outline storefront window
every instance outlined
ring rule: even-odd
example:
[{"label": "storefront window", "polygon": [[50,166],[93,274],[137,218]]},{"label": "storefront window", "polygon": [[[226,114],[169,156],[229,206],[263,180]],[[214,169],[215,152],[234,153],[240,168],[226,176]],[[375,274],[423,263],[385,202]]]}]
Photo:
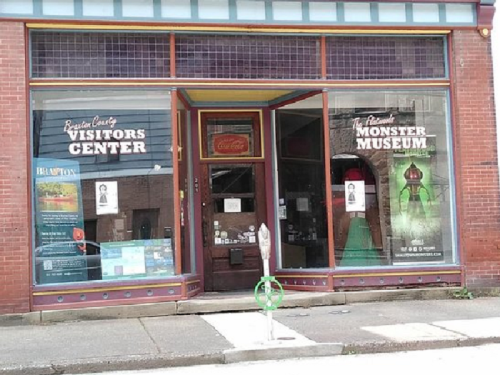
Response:
[{"label": "storefront window", "polygon": [[336,265],[342,267],[448,264],[456,262],[454,250],[452,191],[450,172],[450,159],[447,92],[443,90],[430,91],[383,91],[333,92],[329,94],[329,125],[330,129],[331,165]]},{"label": "storefront window", "polygon": [[32,93],[33,141],[33,169],[35,244],[34,254],[35,278],[37,284],[64,283],[100,280],[122,280],[163,277],[174,275],[174,224],[171,137],[170,94],[164,91],[97,91],[36,91]]},{"label": "storefront window", "polygon": [[276,111],[277,166],[279,187],[278,196],[278,210],[281,244],[281,268],[315,268],[328,267],[328,243],[325,190],[325,172],[323,139],[323,119],[321,95],[310,99],[284,107]]}]

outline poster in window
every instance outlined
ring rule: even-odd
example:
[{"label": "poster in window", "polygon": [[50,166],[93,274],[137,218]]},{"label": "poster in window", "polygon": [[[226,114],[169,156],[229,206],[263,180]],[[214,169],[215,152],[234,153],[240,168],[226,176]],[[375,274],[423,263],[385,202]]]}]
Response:
[{"label": "poster in window", "polygon": [[41,284],[83,281],[87,280],[87,265],[85,257],[86,250],[80,176],[79,162],[47,158],[34,158],[35,222],[35,262],[37,282]]},{"label": "poster in window", "polygon": [[96,197],[96,215],[114,214],[118,214],[119,210],[118,205],[118,194],[117,181],[96,181],[95,185]]},{"label": "poster in window", "polygon": [[392,235],[393,263],[398,264],[427,263],[440,263],[444,261],[441,221],[440,203],[436,196],[437,184],[433,181],[435,177],[432,173],[432,164],[433,155],[420,152],[413,156],[394,153],[393,166],[394,173],[390,174],[390,188]]},{"label": "poster in window", "polygon": [[167,276],[174,275],[173,256],[171,239],[154,239],[150,240],[141,240],[101,243],[101,263],[103,280],[115,280],[136,279],[151,276]]},{"label": "poster in window", "polygon": [[365,195],[365,181],[345,181],[345,192],[346,212],[365,212],[366,208]]}]

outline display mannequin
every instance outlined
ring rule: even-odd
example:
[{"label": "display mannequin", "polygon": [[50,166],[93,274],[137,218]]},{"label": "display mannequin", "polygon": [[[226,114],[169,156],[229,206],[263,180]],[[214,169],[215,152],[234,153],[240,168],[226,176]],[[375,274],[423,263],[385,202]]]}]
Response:
[{"label": "display mannequin", "polygon": [[[340,266],[345,267],[376,266],[381,264],[379,255],[374,243],[371,229],[369,224],[371,215],[376,214],[376,205],[366,202],[366,211],[350,212],[344,212],[340,225],[347,230],[347,238],[345,244],[342,258],[340,262]],[[345,172],[343,182],[350,181],[366,181],[362,170],[358,168],[351,168]]]}]

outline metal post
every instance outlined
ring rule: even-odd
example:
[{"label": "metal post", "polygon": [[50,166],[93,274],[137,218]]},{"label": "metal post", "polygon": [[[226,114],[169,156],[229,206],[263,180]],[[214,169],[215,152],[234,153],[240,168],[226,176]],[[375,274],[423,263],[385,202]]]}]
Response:
[{"label": "metal post", "polygon": [[269,280],[270,272],[269,266],[270,250],[270,234],[268,229],[265,224],[261,224],[258,232],[259,244],[260,249],[263,262],[264,276],[266,280],[265,283],[265,294],[267,297],[266,304],[268,308],[266,309],[267,321],[267,333],[268,341],[274,340],[274,334],[272,312],[271,308],[272,304],[271,296],[272,292],[271,283]]}]

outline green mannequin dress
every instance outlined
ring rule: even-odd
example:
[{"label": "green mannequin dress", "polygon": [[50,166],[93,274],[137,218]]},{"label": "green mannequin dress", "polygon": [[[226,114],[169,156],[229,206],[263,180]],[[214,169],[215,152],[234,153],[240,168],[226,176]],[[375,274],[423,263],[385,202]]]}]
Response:
[{"label": "green mannequin dress", "polygon": [[368,223],[365,217],[355,216],[351,218],[349,227],[348,236],[344,250],[340,266],[347,267],[377,266],[381,264],[377,250],[374,246],[372,237]]}]

